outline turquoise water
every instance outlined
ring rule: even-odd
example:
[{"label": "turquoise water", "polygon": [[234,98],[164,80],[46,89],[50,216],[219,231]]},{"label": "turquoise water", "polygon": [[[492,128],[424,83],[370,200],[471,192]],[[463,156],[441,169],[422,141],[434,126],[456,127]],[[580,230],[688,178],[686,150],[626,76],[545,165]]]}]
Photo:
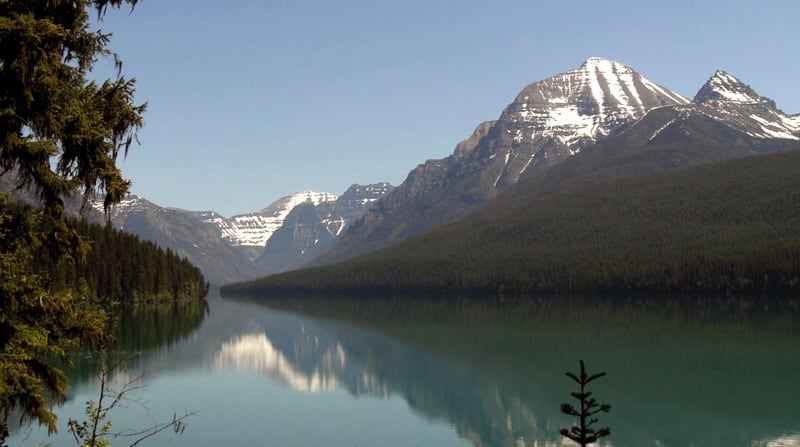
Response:
[{"label": "turquoise water", "polygon": [[[574,422],[558,412],[574,387],[563,373],[576,370],[579,359],[585,359],[589,370],[609,373],[592,387],[598,400],[612,404],[612,413],[600,417],[613,433],[603,444],[618,446],[800,446],[800,311],[793,300],[572,300],[553,298],[514,302],[433,300],[291,301],[233,300],[211,295],[207,312],[192,311],[173,328],[174,315],[187,313],[176,307],[166,313],[141,311],[124,319],[122,344],[142,351],[116,379],[117,387],[142,373],[144,388],[128,396],[143,402],[130,402],[110,415],[116,430],[132,430],[190,412],[184,434],[168,433],[146,441],[143,445],[198,446],[537,446],[565,444],[557,430]],[[60,410],[60,434],[49,438],[36,429],[16,429],[8,445],[76,445],[64,428],[68,418],[81,418],[85,401],[96,398],[98,382],[86,368],[75,377],[70,399]],[[130,439],[111,439],[113,446],[129,445]]]}]

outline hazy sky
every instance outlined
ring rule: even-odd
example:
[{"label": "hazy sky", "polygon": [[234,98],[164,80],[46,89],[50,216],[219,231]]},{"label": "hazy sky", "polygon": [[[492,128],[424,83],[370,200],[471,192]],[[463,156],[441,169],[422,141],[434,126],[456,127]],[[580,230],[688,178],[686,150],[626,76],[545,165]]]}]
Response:
[{"label": "hazy sky", "polygon": [[495,119],[525,85],[579,66],[587,57],[598,56],[629,64],[646,77],[691,98],[716,69],[724,69],[778,103],[778,107],[791,114],[800,112],[800,1],[629,1],[315,0],[141,0],[133,13],[113,11],[99,25],[113,34],[111,46],[123,59],[125,75],[138,78],[137,99],[149,104],[138,148],[134,146],[121,168],[134,183],[133,192],[160,205],[197,210],[215,210],[227,216],[258,210],[281,196],[307,189],[342,194],[352,183],[402,182],[410,170],[427,159],[444,157],[482,121]]}]

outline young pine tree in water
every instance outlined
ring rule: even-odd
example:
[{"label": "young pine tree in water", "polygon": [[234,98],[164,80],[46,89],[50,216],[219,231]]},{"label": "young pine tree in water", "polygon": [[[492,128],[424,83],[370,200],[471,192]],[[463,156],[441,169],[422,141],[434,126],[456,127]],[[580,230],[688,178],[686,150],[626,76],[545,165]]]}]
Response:
[{"label": "young pine tree in water", "polygon": [[566,375],[579,385],[579,391],[570,393],[580,404],[578,408],[569,403],[562,403],[560,412],[578,418],[579,425],[574,425],[568,429],[561,429],[560,433],[583,447],[596,442],[601,438],[610,435],[610,429],[606,427],[596,429],[592,426],[598,422],[596,415],[601,412],[607,413],[611,410],[611,406],[607,404],[600,404],[592,397],[592,393],[586,390],[588,384],[598,378],[605,376],[605,372],[588,375],[585,370],[584,362],[580,359],[580,376],[567,371]]}]

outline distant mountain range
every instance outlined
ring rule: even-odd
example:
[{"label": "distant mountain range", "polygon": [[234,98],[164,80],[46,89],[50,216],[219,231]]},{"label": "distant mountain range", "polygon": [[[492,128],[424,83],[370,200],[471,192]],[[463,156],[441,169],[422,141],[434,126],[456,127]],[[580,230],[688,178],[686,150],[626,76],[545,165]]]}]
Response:
[{"label": "distant mountain range", "polygon": [[[363,214],[369,207],[393,188],[388,182],[366,185],[353,185],[339,197],[331,193],[304,191],[280,198],[261,210],[227,218],[213,211],[194,211],[160,206],[144,198],[131,194],[112,208],[108,216],[104,214],[102,201],[84,201],[79,198],[68,198],[65,202],[71,214],[99,223],[110,220],[114,227],[171,249],[200,268],[207,280],[214,284],[222,284],[244,280],[297,267],[323,253],[339,240],[352,222]],[[31,190],[17,188],[13,171],[0,176],[0,191],[11,191],[17,200],[33,204],[39,201]]]},{"label": "distant mountain range", "polygon": [[526,86],[495,120],[479,124],[469,138],[457,144],[451,156],[422,163],[395,189],[390,184],[354,185],[341,195],[306,191],[284,197],[258,211],[228,218],[211,211],[190,211],[161,207],[133,195],[114,208],[110,217],[114,225],[170,248],[199,265],[211,282],[220,284],[293,269],[306,265],[329,264],[386,248],[410,237],[459,220],[485,208],[498,212],[510,201],[541,200],[572,191],[586,191],[596,184],[751,155],[787,151],[800,147],[800,115],[788,115],[731,74],[717,70],[691,100],[641,76],[631,66],[593,56],[579,67]]},{"label": "distant mountain range", "polygon": [[[132,195],[113,207],[109,217],[115,227],[172,249],[201,268],[209,281],[216,284],[222,284],[286,270],[297,266],[319,254],[340,238],[350,223],[363,214],[370,205],[392,189],[388,182],[369,185],[353,185],[339,198],[331,193],[304,191],[280,198],[259,211],[226,218],[213,211],[190,211],[159,206],[145,199]],[[311,212],[302,219],[295,218],[303,208]],[[316,228],[315,234],[297,230],[307,226]],[[102,213],[102,203],[92,202],[97,213]],[[288,227],[283,227],[288,218]]]},{"label": "distant mountain range", "polygon": [[[590,58],[579,67],[525,87],[497,120],[480,124],[470,138],[457,145],[453,154],[444,159],[427,161],[412,171],[406,180],[352,225],[351,230],[333,249],[317,260],[316,264],[330,263],[378,250],[418,233],[462,218],[522,180],[533,179],[546,173],[549,177],[560,175],[579,181],[566,171],[581,169],[603,172],[611,176],[683,167],[753,154],[791,149],[800,138],[800,115],[788,115],[778,109],[772,100],[760,96],[751,88],[728,73],[717,71],[700,90],[692,101],[646,79],[629,66],[599,58]],[[551,169],[579,154],[580,161],[550,173]],[[666,146],[676,150],[668,155],[655,148]]]},{"label": "distant mountain range", "polygon": [[[243,286],[237,290],[321,290],[363,288],[373,290],[551,290],[628,287],[712,290],[730,289],[793,288],[799,283],[795,240],[783,234],[796,224],[791,216],[800,213],[795,197],[800,184],[794,171],[799,160],[794,156],[716,166],[719,162],[761,154],[774,154],[800,149],[800,115],[789,115],[730,74],[717,70],[691,101],[641,77],[628,66],[592,57],[579,68],[527,86],[497,121],[481,124],[471,138],[459,144],[452,155],[442,160],[431,160],[412,171],[406,180],[355,222],[342,240],[314,264],[334,264],[280,275]],[[683,169],[700,165],[712,167],[683,173]]]},{"label": "distant mountain range", "polygon": [[192,213],[203,222],[214,228],[217,234],[229,245],[235,248],[249,259],[254,260],[261,255],[267,242],[275,231],[280,228],[288,214],[298,205],[305,204],[316,206],[322,203],[334,202],[338,199],[334,194],[310,191],[302,191],[279,199],[259,211],[226,218],[213,211],[204,211]]}]

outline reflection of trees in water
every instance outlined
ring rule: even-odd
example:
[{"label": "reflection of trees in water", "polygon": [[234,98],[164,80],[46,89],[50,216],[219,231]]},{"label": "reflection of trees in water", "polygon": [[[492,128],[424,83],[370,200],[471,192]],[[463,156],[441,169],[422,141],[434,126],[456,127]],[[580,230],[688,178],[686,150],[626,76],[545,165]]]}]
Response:
[{"label": "reflection of trees in water", "polygon": [[[653,299],[622,300],[607,298],[593,301],[558,299],[496,303],[488,300],[436,301],[375,300],[371,301],[295,301],[270,304],[330,319],[321,324],[342,343],[349,360],[354,360],[393,393],[401,394],[413,408],[426,416],[451,421],[463,436],[482,446],[511,446],[559,442],[558,428],[571,422],[558,414],[559,402],[569,393],[562,374],[580,357],[609,372],[609,380],[598,388],[618,410],[606,420],[615,435],[609,440],[616,445],[687,445],[693,443],[748,445],[760,439],[779,439],[786,429],[799,430],[800,403],[792,397],[800,393],[800,319],[796,300],[720,299],[657,300]],[[370,330],[385,336],[370,336]]]},{"label": "reflection of trees in water", "polygon": [[117,342],[120,347],[134,351],[142,351],[171,345],[187,336],[199,327],[209,312],[208,303],[204,300],[188,300],[154,304],[138,304],[124,307],[121,312]]},{"label": "reflection of trees in water", "polygon": [[[136,304],[123,306],[119,308],[116,342],[112,359],[125,358],[124,367],[114,373],[115,380],[124,381],[129,369],[136,367],[141,360],[137,353],[170,346],[184,339],[200,327],[209,312],[208,302],[202,298],[195,300],[178,300],[173,302]],[[74,367],[67,369],[73,389],[96,381],[98,369],[85,353],[75,356]]]},{"label": "reflection of trees in water", "polygon": [[[115,350],[110,361],[125,357],[124,366],[113,372],[114,383],[127,383],[140,374],[134,371],[142,359],[137,355],[132,354],[170,346],[186,338],[200,327],[209,313],[209,305],[205,299],[196,299],[154,303],[145,303],[120,306],[119,310]],[[73,366],[61,365],[69,377],[70,387],[67,396],[72,396],[81,390],[88,388],[93,390],[97,388],[99,369],[88,353],[78,353],[73,356]],[[12,424],[11,428],[12,434],[18,433],[20,427]],[[8,420],[19,420],[13,417]]]},{"label": "reflection of trees in water", "polygon": [[[412,409],[427,418],[446,421],[454,425],[460,436],[471,441],[477,446],[520,446],[533,445],[534,441],[558,441],[557,433],[547,429],[548,421],[537,416],[531,404],[522,400],[513,392],[492,377],[467,365],[434,354],[419,346],[410,345],[397,340],[347,325],[327,321],[323,326],[335,336],[342,345],[350,363],[358,365],[361,371],[343,371],[342,384],[353,394],[369,393],[376,396],[382,393],[401,395]],[[363,381],[362,377],[370,377],[370,382]]]},{"label": "reflection of trees in water", "polygon": [[792,397],[800,393],[799,308],[791,302],[740,300],[696,300],[692,303],[645,300],[584,301],[556,299],[523,302],[480,300],[411,302],[399,300],[270,303],[293,312],[278,311],[240,300],[210,298],[208,318],[204,307],[138,309],[125,320],[120,338],[129,347],[144,351],[135,368],[152,372],[199,367],[231,367],[265,374],[302,391],[321,391],[337,386],[355,395],[400,396],[423,418],[446,421],[477,447],[552,445],[563,443],[557,430],[572,422],[557,411],[570,390],[563,374],[580,358],[610,373],[596,389],[616,410],[603,421],[613,429],[609,441],[617,446],[634,445],[724,445],[791,446],[800,427],[793,416],[800,413],[800,404]]}]

